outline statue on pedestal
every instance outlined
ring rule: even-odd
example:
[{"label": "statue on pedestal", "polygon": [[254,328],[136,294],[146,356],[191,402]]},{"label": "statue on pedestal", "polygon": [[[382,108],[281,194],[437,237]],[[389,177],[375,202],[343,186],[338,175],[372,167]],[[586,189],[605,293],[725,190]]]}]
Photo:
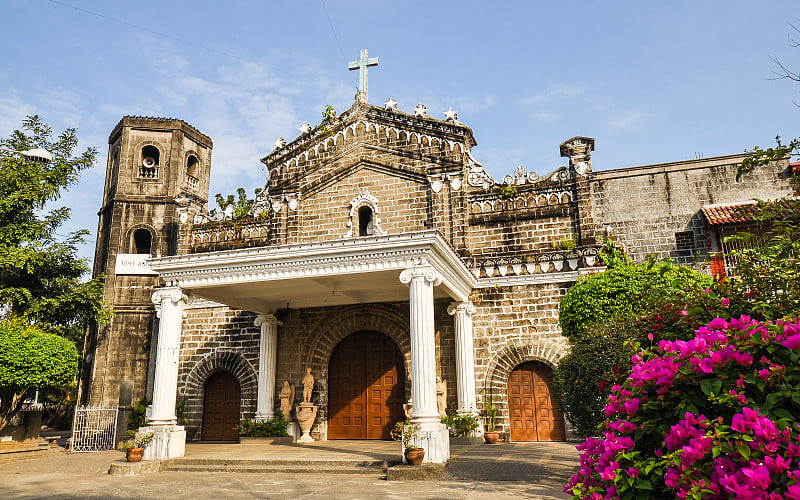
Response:
[{"label": "statue on pedestal", "polygon": [[306,375],[302,378],[303,390],[303,403],[310,403],[311,399],[315,380],[311,372],[311,368],[307,366],[306,371]]},{"label": "statue on pedestal", "polygon": [[446,417],[447,393],[447,384],[446,380],[442,380],[438,376],[436,385],[437,391],[437,410],[441,417]]},{"label": "statue on pedestal", "polygon": [[292,405],[295,397],[295,387],[286,380],[283,384],[282,388],[279,394],[280,404],[280,409],[284,417],[287,421],[292,421],[291,412]]},{"label": "statue on pedestal", "polygon": [[310,435],[310,431],[316,419],[318,407],[311,402],[314,383],[314,378],[311,372],[311,367],[306,367],[306,375],[302,378],[303,390],[303,402],[296,407],[296,417],[302,433],[301,437],[297,439],[297,443],[309,443],[315,441]]}]

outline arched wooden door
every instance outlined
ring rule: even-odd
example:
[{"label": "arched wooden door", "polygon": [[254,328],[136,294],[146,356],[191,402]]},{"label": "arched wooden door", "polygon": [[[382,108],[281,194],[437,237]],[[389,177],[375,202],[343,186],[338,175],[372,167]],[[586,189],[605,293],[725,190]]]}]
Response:
[{"label": "arched wooden door", "polygon": [[202,432],[202,440],[215,441],[239,441],[238,431],[234,428],[240,424],[240,415],[241,395],[239,382],[233,374],[223,371],[213,375],[206,381],[204,391],[204,402]]},{"label": "arched wooden door", "polygon": [[405,398],[405,374],[402,355],[394,342],[381,332],[363,331],[352,334],[341,341],[334,351],[330,359],[328,373],[329,402],[328,439],[389,439],[391,430],[396,422],[403,419],[403,405]]},{"label": "arched wooden door", "polygon": [[566,436],[563,413],[551,398],[550,391],[550,385],[552,378],[552,370],[544,364],[536,362],[526,362],[516,367],[509,376],[508,384],[510,432],[512,441],[564,441]]}]

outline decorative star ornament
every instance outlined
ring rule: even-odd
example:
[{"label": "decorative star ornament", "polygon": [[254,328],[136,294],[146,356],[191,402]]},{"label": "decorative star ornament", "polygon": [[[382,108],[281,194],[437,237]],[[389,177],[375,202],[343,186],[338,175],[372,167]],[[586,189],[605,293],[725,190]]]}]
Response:
[{"label": "decorative star ornament", "polygon": [[385,109],[387,110],[391,110],[396,111],[398,110],[397,105],[398,107],[398,102],[391,98],[389,98],[389,99],[385,101]]},{"label": "decorative star ornament", "polygon": [[453,110],[451,105],[448,111],[444,112],[445,117],[445,121],[450,122],[456,122],[458,117],[457,111]]},{"label": "decorative star ornament", "polygon": [[312,128],[308,122],[303,122],[299,128],[297,129],[302,133],[300,134],[305,134],[309,133],[312,129]]},{"label": "decorative star ornament", "polygon": [[426,117],[427,115],[427,107],[422,103],[420,103],[414,108],[415,116],[422,117]]},{"label": "decorative star ornament", "polygon": [[276,149],[278,149],[284,147],[286,143],[285,139],[283,137],[279,136],[275,141],[274,143],[273,143]]}]

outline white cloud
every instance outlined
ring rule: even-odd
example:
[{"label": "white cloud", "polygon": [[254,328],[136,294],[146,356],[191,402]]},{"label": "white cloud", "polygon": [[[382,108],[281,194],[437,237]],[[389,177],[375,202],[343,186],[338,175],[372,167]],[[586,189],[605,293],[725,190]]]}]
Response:
[{"label": "white cloud", "polygon": [[641,123],[644,117],[643,113],[636,110],[632,110],[619,115],[611,116],[606,122],[607,127],[611,129],[626,130],[633,128]]},{"label": "white cloud", "polygon": [[16,92],[12,89],[6,89],[6,95],[0,96],[0,137],[6,137],[14,130],[20,128],[22,120],[25,116],[35,114],[37,110],[33,105],[23,102],[17,97]]},{"label": "white cloud", "polygon": [[530,97],[520,99],[518,104],[525,105],[539,105],[549,103],[553,101],[569,99],[579,96],[587,92],[588,87],[579,85],[567,84],[559,84],[553,86],[548,90]]}]

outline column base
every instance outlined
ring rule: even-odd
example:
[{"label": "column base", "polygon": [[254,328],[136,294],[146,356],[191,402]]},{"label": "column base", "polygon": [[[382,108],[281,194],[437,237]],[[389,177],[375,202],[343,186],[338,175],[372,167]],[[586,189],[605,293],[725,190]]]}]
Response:
[{"label": "column base", "polygon": [[254,416],[254,420],[258,422],[264,422],[269,420],[273,418],[275,414],[261,413],[256,413]]},{"label": "column base", "polygon": [[423,463],[445,463],[450,459],[449,432],[446,426],[439,422],[419,422],[420,426],[418,445],[426,450]]},{"label": "column base", "polygon": [[154,438],[144,449],[143,460],[160,460],[181,457],[185,455],[186,432],[184,426],[172,425],[151,425],[138,428],[140,433],[154,433]]}]

